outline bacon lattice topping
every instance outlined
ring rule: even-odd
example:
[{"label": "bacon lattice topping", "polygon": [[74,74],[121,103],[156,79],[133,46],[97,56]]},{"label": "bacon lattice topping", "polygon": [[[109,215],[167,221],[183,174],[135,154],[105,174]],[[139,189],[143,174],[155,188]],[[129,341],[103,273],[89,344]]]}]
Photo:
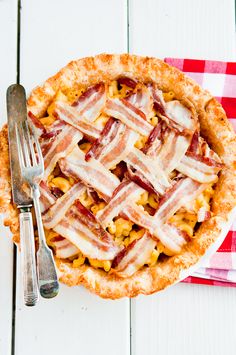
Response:
[{"label": "bacon lattice topping", "polygon": [[75,147],[73,151],[67,157],[60,159],[60,166],[62,171],[65,175],[70,176],[76,179],[80,179],[82,181],[88,186],[90,186],[98,192],[103,196],[105,200],[109,199],[112,195],[114,190],[120,183],[118,178],[108,170],[97,160],[91,159],[87,162],[85,159],[85,155],[79,148]]},{"label": "bacon lattice topping", "polygon": [[81,117],[83,117],[89,121],[94,121],[100,114],[105,104],[106,96],[106,92],[104,83],[100,83],[91,87],[80,96],[72,105],[77,111]]},{"label": "bacon lattice topping", "polygon": [[[179,253],[188,240],[188,235],[171,220],[181,211],[193,204],[197,197],[213,183],[217,180],[219,172],[223,167],[219,157],[200,136],[199,127],[195,114],[182,102],[175,100],[165,102],[162,91],[153,83],[142,84],[128,77],[119,77],[114,89],[121,91],[117,95],[110,92],[108,87],[109,83],[99,83],[90,87],[72,104],[62,98],[54,103],[54,123],[48,127],[44,126],[39,119],[29,112],[29,123],[38,134],[44,158],[45,170],[44,181],[40,184],[41,196],[41,206],[45,228],[54,230],[60,236],[53,241],[56,257],[66,259],[81,253],[86,257],[103,261],[112,261],[112,272],[121,277],[129,277],[147,263],[159,242],[172,253]],[[123,218],[133,223],[134,229],[144,233],[125,247],[119,247],[114,236],[109,233],[111,227],[117,220]],[[54,168],[62,179],[68,178],[72,183],[63,192],[56,187],[47,182],[48,175],[53,174]],[[212,217],[209,208],[202,206],[197,212],[191,207],[196,221],[202,222]],[[138,203],[147,192],[156,197],[156,205],[143,206]],[[96,212],[89,205],[101,206]],[[88,197],[89,204],[85,204],[83,195]],[[140,149],[140,141],[144,142]]]},{"label": "bacon lattice topping", "polygon": [[47,185],[44,181],[41,181],[40,186],[39,184],[40,192],[40,205],[41,211],[42,213],[49,209],[49,207],[55,203],[56,199],[56,197],[52,193]]},{"label": "bacon lattice topping", "polygon": [[184,178],[177,181],[172,188],[168,190],[162,198],[159,203],[158,209],[155,216],[159,224],[165,223],[171,217],[183,206],[190,201],[194,200],[200,193],[206,189],[207,185],[202,184],[189,178]]},{"label": "bacon lattice topping", "polygon": [[113,261],[112,267],[114,272],[121,277],[126,277],[130,276],[140,269],[143,265],[147,263],[157,243],[153,240],[147,231],[140,239],[134,241],[126,248],[119,253]]},{"label": "bacon lattice topping", "polygon": [[131,103],[124,99],[107,99],[105,110],[104,110],[106,114],[107,114],[118,119],[129,127],[136,132],[142,135],[149,135],[152,130],[152,128],[151,124],[147,122],[145,114],[140,110],[131,104]]},{"label": "bacon lattice topping", "polygon": [[43,215],[43,222],[45,227],[49,229],[54,227],[61,221],[68,210],[79,196],[86,190],[85,186],[81,183],[80,182],[72,186],[72,187],[69,191],[56,200],[56,201],[53,205],[47,212],[47,213]]},{"label": "bacon lattice topping", "polygon": [[61,240],[54,241],[54,245],[56,250],[56,257],[64,259],[69,258],[79,253],[79,249],[73,244],[68,240],[66,238],[62,238]]},{"label": "bacon lattice topping", "polygon": [[115,245],[111,235],[106,232],[101,226],[91,212],[88,210],[77,200],[73,206],[67,212],[64,217],[54,228],[55,231],[67,239],[78,248],[84,255],[94,259],[103,260],[113,260],[115,256],[116,256],[120,249],[119,247]]},{"label": "bacon lattice topping", "polygon": [[77,129],[82,133],[88,137],[95,139],[99,138],[101,131],[99,128],[95,127],[95,125],[88,121],[85,121],[78,113],[75,108],[74,108],[68,104],[63,102],[57,102],[56,105],[54,113],[55,117],[66,122],[71,125]]}]

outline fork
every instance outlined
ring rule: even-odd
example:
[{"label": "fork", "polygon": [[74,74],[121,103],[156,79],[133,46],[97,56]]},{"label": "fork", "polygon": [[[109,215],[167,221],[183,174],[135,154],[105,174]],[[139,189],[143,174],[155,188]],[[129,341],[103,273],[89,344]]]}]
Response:
[{"label": "fork", "polygon": [[42,297],[47,298],[55,297],[58,293],[59,289],[59,284],[52,252],[46,243],[40,208],[39,198],[40,196],[39,185],[44,173],[44,164],[41,149],[37,138],[33,131],[29,129],[28,122],[24,121],[22,124],[16,125],[16,132],[17,144],[19,155],[20,165],[22,176],[28,183],[30,185],[33,201],[38,229],[39,245],[36,255],[38,274],[38,278],[39,290]]}]

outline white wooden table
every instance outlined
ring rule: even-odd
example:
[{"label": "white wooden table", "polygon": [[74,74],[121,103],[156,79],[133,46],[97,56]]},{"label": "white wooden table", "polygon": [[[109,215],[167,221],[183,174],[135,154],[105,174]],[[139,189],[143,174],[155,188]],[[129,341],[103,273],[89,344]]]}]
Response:
[{"label": "white wooden table", "polygon": [[[139,297],[132,301],[125,299],[114,301],[103,300],[89,293],[83,288],[67,288],[62,285],[60,294],[57,298],[49,301],[41,300],[37,307],[30,309],[23,306],[19,278],[19,267],[13,264],[13,248],[6,228],[1,227],[0,250],[0,355],[62,355],[66,354],[101,355],[203,355],[232,355],[236,353],[236,289],[180,284],[161,293],[147,297]],[[22,0],[20,12],[17,0],[0,0],[0,40],[1,45],[0,68],[0,96],[1,124],[6,121],[5,92],[8,85],[16,81],[17,76],[28,91],[54,73],[72,59],[104,52],[126,52],[163,57],[167,56],[201,58],[224,60],[235,60],[234,0],[71,0]],[[14,275],[14,268],[18,269]]]}]

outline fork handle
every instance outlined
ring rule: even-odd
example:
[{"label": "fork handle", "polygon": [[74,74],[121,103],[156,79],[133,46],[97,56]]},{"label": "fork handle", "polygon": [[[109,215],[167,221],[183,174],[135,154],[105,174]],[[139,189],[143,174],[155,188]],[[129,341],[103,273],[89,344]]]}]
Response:
[{"label": "fork handle", "polygon": [[38,300],[38,291],[37,278],[35,256],[35,246],[33,224],[32,219],[32,215],[29,209],[26,211],[24,211],[28,209],[21,209],[20,218],[20,235],[21,257],[21,263],[23,283],[24,293],[24,302],[26,306],[34,306]]},{"label": "fork handle", "polygon": [[59,284],[54,260],[52,252],[47,245],[44,232],[42,220],[39,201],[40,193],[39,189],[37,185],[32,185],[32,194],[34,205],[38,229],[39,243],[39,248],[37,252],[37,257],[38,279],[40,295],[45,298],[51,298],[55,297],[58,293],[59,289]]}]

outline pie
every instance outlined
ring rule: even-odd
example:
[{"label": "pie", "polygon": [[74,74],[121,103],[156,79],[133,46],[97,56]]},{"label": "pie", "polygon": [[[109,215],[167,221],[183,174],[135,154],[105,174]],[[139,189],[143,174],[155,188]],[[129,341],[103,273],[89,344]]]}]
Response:
[{"label": "pie", "polygon": [[[181,72],[158,59],[125,54],[119,55],[104,54],[73,61],[42,85],[33,90],[28,100],[28,121],[38,136],[44,158],[45,169],[44,178],[40,185],[42,216],[48,245],[52,248],[61,281],[70,286],[82,284],[91,291],[105,298],[133,297],[139,294],[150,294],[163,289],[179,280],[182,271],[194,265],[224,231],[236,202],[236,143],[235,134],[222,107],[210,94]],[[15,242],[19,243],[18,211],[12,202],[11,193],[7,135],[7,125],[0,132],[0,164],[1,168],[0,197],[1,211],[9,213],[4,224],[10,227]]]}]

